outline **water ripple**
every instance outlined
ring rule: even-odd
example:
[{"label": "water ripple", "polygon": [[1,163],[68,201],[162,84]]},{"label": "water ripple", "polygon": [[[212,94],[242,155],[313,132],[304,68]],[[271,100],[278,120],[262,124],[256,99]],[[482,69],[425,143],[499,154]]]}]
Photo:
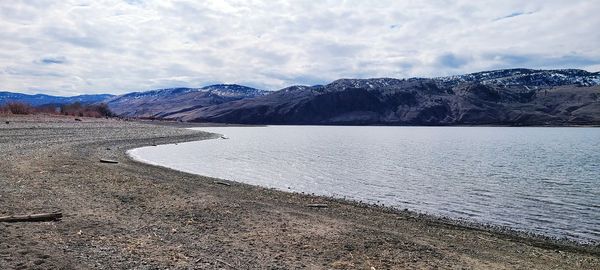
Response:
[{"label": "water ripple", "polygon": [[285,190],[334,196],[404,208],[432,214],[510,227],[521,230],[584,242],[600,242],[600,165],[600,128],[588,128],[400,127],[344,127],[273,126],[269,127],[246,127],[202,128],[208,131],[226,135],[230,140],[215,140],[133,149],[131,154],[142,160],[189,172]]}]

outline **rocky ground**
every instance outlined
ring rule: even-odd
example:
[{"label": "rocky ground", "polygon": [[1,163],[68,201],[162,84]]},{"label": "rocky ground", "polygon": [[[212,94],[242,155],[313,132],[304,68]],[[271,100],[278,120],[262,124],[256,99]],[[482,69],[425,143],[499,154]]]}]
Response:
[{"label": "rocky ground", "polygon": [[[287,193],[235,183],[226,185],[213,179],[143,164],[130,160],[125,154],[125,150],[140,146],[206,139],[212,135],[170,126],[112,120],[47,116],[0,116],[0,216],[61,211],[65,217],[59,222],[16,223],[0,223],[0,269],[326,269],[436,269],[600,269],[600,251],[591,247],[557,245],[547,241],[452,225],[406,212],[399,212],[319,197]],[[100,157],[118,160],[118,164],[99,163]],[[311,208],[305,206],[312,203],[325,203],[328,208]]]}]

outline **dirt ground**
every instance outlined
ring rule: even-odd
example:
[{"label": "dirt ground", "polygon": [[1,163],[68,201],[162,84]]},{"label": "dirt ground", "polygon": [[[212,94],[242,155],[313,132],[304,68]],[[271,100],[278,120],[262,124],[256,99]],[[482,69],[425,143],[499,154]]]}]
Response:
[{"label": "dirt ground", "polygon": [[[549,241],[453,225],[415,214],[320,197],[288,193],[231,182],[227,185],[212,178],[188,174],[136,162],[126,157],[125,150],[141,146],[207,139],[213,135],[171,126],[114,120],[82,118],[79,122],[70,117],[42,116],[0,116],[0,215],[27,214],[61,211],[65,217],[59,222],[0,223],[0,269],[370,269],[600,269],[600,253],[597,247],[559,245]],[[118,164],[99,163],[101,157],[117,160]],[[328,208],[309,208],[310,203],[326,203]]]}]

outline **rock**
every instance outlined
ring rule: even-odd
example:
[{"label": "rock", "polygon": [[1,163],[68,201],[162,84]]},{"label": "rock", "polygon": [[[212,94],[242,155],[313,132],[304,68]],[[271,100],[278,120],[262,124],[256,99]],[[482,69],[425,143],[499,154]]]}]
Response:
[{"label": "rock", "polygon": [[306,207],[315,208],[328,208],[328,205],[326,204],[307,204]]}]

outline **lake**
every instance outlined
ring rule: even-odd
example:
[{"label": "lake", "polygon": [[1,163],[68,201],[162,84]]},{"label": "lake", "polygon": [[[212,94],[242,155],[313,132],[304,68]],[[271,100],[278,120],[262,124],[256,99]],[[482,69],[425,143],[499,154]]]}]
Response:
[{"label": "lake", "polygon": [[311,193],[345,198],[458,219],[508,227],[514,229],[584,242],[600,242],[600,128],[458,127],[363,127],[319,126],[269,126],[265,127],[232,127],[198,128],[204,131],[222,134],[229,138],[140,148],[128,151],[130,155],[138,160],[187,172],[288,191]]}]

